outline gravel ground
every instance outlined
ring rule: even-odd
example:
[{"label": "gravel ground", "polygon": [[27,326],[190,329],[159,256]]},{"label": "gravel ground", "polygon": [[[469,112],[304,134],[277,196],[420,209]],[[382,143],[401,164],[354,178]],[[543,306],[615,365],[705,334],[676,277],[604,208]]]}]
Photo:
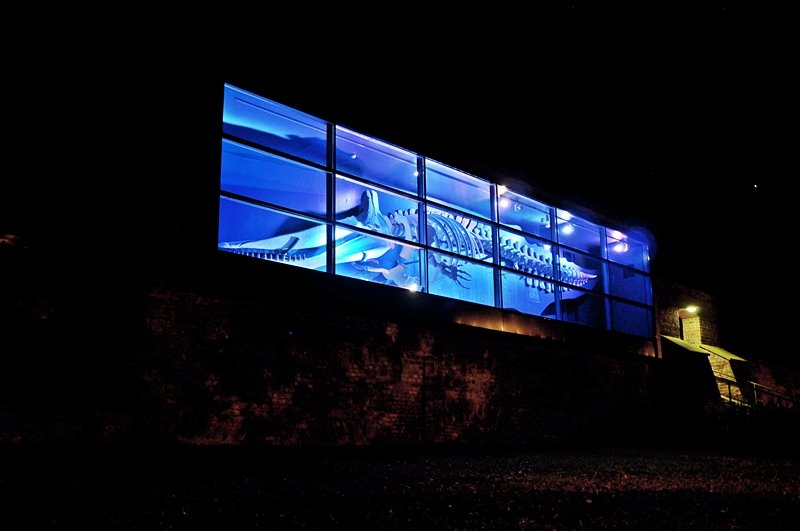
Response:
[{"label": "gravel ground", "polygon": [[27,448],[5,447],[1,455],[0,494],[6,507],[0,515],[0,529],[161,529],[165,530],[214,529],[493,529],[753,529],[796,530],[800,521],[800,458],[793,456],[738,455],[691,451],[616,448],[489,452],[428,450],[288,450],[207,447],[133,448]]}]

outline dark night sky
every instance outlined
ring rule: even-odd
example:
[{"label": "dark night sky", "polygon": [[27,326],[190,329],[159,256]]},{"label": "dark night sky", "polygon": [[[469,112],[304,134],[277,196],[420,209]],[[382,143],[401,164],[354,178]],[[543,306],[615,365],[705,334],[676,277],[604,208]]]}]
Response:
[{"label": "dark night sky", "polygon": [[[684,282],[722,298],[742,322],[757,306],[782,304],[794,297],[792,225],[787,223],[791,184],[799,173],[795,158],[798,117],[797,42],[789,11],[719,2],[700,8],[602,8],[577,5],[522,13],[462,13],[458,22],[411,17],[390,28],[384,21],[308,28],[278,18],[258,33],[202,34],[196,43],[166,35],[160,48],[144,42],[119,49],[112,62],[95,42],[40,59],[35,69],[27,63],[8,67],[10,113],[22,144],[13,147],[19,178],[7,181],[0,232],[19,233],[35,245],[75,245],[74,249],[138,246],[161,250],[176,238],[202,241],[208,231],[208,192],[213,189],[222,80],[495,181],[508,175],[541,191],[596,211],[625,225],[645,227],[656,239],[653,273]],[[754,346],[754,338],[731,337],[731,342]],[[291,29],[275,33],[276,24]]]}]

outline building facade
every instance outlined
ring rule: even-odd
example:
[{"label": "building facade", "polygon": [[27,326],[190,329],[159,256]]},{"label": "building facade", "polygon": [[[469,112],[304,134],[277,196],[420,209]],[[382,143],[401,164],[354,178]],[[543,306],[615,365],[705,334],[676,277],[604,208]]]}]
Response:
[{"label": "building facade", "polygon": [[[183,171],[204,194],[197,214],[177,225],[201,245],[168,243],[175,263],[157,256],[160,268],[152,282],[123,282],[112,274],[119,260],[74,262],[54,271],[52,249],[23,245],[13,236],[0,241],[0,260],[10,279],[0,309],[8,330],[7,353],[0,361],[0,374],[7,374],[0,405],[0,440],[178,441],[193,444],[305,446],[464,444],[512,445],[648,441],[706,433],[704,408],[719,404],[796,403],[797,377],[724,352],[713,296],[655,278],[650,272],[648,240],[587,210],[505,186],[237,88],[219,85],[207,144],[192,140],[191,159],[213,161],[209,180],[198,183],[194,171]],[[171,209],[194,202],[182,193]]]},{"label": "building facade", "polygon": [[348,277],[445,298],[503,310],[508,315],[519,314],[580,325],[632,336],[655,344],[654,311],[647,239],[581,214],[550,204],[384,141],[307,114],[232,85],[224,85],[218,237],[219,250],[343,277]]}]

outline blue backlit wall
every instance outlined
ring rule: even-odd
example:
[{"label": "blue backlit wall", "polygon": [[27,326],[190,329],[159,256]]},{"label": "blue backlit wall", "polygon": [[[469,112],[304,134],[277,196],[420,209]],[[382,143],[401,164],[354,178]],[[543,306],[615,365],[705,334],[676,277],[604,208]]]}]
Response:
[{"label": "blue backlit wall", "polygon": [[299,267],[516,311],[646,337],[653,337],[653,305],[647,242],[449,166],[445,164],[304,113],[229,85],[225,85],[222,139],[218,242],[220,250]]}]

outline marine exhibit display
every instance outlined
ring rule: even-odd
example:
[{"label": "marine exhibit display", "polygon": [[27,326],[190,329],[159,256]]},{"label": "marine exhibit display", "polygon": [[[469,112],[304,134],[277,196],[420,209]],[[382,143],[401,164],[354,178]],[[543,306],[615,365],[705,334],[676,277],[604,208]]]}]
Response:
[{"label": "marine exhibit display", "polygon": [[[384,214],[380,211],[378,195],[374,190],[363,191],[358,211],[337,218],[342,224],[398,238],[403,241],[373,237],[367,233],[336,226],[332,247],[337,273],[424,292],[425,285],[442,283],[437,291],[445,295],[450,288],[472,289],[472,275],[469,271],[473,263],[459,257],[465,256],[478,261],[490,260],[495,255],[491,228],[476,220],[433,209],[425,214],[425,242],[430,249],[444,252],[429,252],[427,263],[428,279],[424,283],[420,263],[420,214],[418,210],[395,211]],[[327,226],[316,224],[304,229],[256,240],[219,242],[219,249],[261,259],[288,263],[296,266],[324,271],[327,264]],[[556,277],[552,254],[544,245],[529,242],[520,236],[508,236],[498,245],[500,265],[527,274],[517,277],[526,288],[552,293],[555,289],[553,281]],[[558,278],[567,285],[562,288],[562,299],[581,295],[567,286],[576,286],[591,290],[598,277],[596,273],[565,260],[558,260]],[[344,272],[345,264],[353,270]]]},{"label": "marine exhibit display", "polygon": [[312,116],[226,84],[222,127],[218,246],[221,251],[430,294],[644,336],[653,335],[653,313],[647,242],[556,206],[546,204],[497,184],[396,146]]}]

